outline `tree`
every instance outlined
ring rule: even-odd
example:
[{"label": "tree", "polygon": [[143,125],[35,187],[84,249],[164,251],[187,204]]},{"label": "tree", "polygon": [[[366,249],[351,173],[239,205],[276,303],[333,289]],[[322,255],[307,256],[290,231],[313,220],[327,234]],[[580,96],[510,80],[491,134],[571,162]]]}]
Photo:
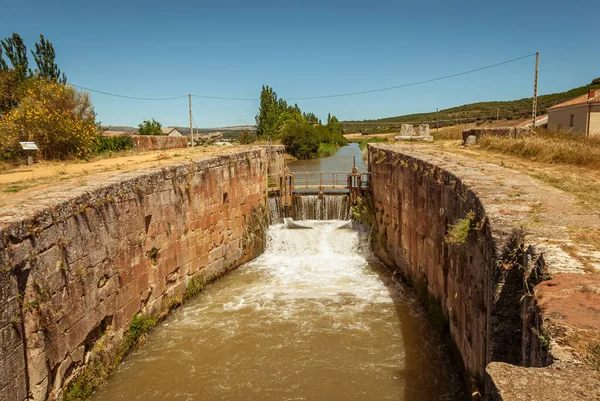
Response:
[{"label": "tree", "polygon": [[28,74],[28,68],[27,49],[22,39],[17,33],[13,33],[12,37],[8,37],[1,41],[0,41],[13,68],[19,81],[24,81]]},{"label": "tree", "polygon": [[41,157],[48,159],[66,159],[72,157],[84,158],[94,150],[98,135],[94,109],[87,93],[77,91],[73,88],[56,82],[40,79],[32,79],[23,84],[23,95],[18,105],[0,117],[0,157],[19,154],[19,141],[34,141],[38,145]]},{"label": "tree", "polygon": [[282,129],[282,142],[286,147],[287,152],[299,159],[309,159],[317,157],[319,148],[320,140],[315,130],[315,127],[305,121],[303,122],[292,122],[285,125]]},{"label": "tree", "polygon": [[15,71],[6,69],[8,70],[0,70],[0,117],[18,105],[19,101],[23,94],[23,91],[19,89],[19,84]]},{"label": "tree", "polygon": [[303,113],[303,115],[307,122],[311,123],[312,124],[319,124],[321,123],[314,113]]},{"label": "tree", "polygon": [[597,78],[593,80],[592,79],[591,85],[595,85],[600,84],[600,77],[598,78]]},{"label": "tree", "polygon": [[152,120],[144,120],[139,126],[138,135],[163,135],[161,123],[152,118]]},{"label": "tree", "polygon": [[3,47],[0,43],[0,72],[3,71],[7,71],[8,69],[8,67],[4,59],[3,58]]},{"label": "tree", "polygon": [[66,83],[66,77],[64,73],[62,74],[55,61],[55,52],[52,43],[45,39],[43,35],[40,35],[40,42],[35,44],[35,51],[32,51],[33,56],[37,66],[36,74],[41,78],[56,81],[62,83]]},{"label": "tree", "polygon": [[256,138],[249,130],[245,130],[240,132],[240,143],[243,144],[249,144],[253,143],[256,139]]},{"label": "tree", "polygon": [[262,85],[260,104],[258,114],[256,115],[257,137],[265,138],[269,136],[275,138],[278,131],[278,127],[277,123],[279,115],[284,103],[287,108],[285,101],[279,102],[276,94],[271,87]]},{"label": "tree", "polygon": [[331,143],[335,143],[339,145],[343,145],[347,144],[347,140],[343,136],[343,129],[342,125],[335,116],[331,116],[329,113],[327,123],[327,127],[331,134]]}]

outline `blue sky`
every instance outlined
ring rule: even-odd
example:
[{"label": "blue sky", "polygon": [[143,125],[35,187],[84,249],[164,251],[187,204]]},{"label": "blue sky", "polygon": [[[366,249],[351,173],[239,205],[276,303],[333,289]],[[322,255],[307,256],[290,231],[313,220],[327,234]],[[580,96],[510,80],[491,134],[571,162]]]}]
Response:
[{"label": "blue sky", "polygon": [[[31,48],[41,32],[54,44],[58,63],[71,83],[103,91],[138,97],[171,97],[190,93],[230,97],[258,98],[262,84],[269,84],[283,98],[301,97],[358,91],[404,84],[469,70],[540,51],[540,94],[551,93],[586,84],[600,75],[600,48],[597,35],[600,13],[596,2],[588,1],[435,1],[253,1],[231,0],[209,1],[64,1],[0,0],[0,38],[17,31]],[[328,111],[342,119],[367,119],[430,111],[477,101],[514,99],[532,96],[534,62],[533,57],[496,68],[442,81],[401,89],[358,96],[298,101],[301,108],[325,119]],[[136,126],[142,119],[154,117],[165,125],[189,125],[187,98],[161,102],[128,100],[92,93],[98,118],[103,124]],[[194,98],[194,123],[202,127],[253,123],[259,101],[226,101]]]}]

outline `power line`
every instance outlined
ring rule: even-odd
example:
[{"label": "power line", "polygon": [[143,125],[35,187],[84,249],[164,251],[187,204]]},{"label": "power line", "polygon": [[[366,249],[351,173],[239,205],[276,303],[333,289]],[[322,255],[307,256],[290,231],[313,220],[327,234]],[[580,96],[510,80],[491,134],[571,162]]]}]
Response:
[{"label": "power line", "polygon": [[93,89],[73,84],[67,82],[67,85],[88,91],[102,94],[115,97],[130,99],[136,100],[155,101],[162,101],[179,99],[187,97],[189,95],[184,95],[180,96],[163,98],[157,98],[137,97],[111,93]]},{"label": "power line", "polygon": [[449,75],[432,79],[394,86],[383,88],[361,91],[338,94],[317,96],[305,97],[290,98],[287,100],[303,100],[327,98],[350,96],[385,91],[413,86],[437,81],[451,78],[476,72],[492,68],[534,56],[535,52],[524,56],[502,62],[471,70]]},{"label": "power line", "polygon": [[[466,71],[426,80],[388,87],[352,92],[314,96],[302,97],[296,97],[286,98],[290,101],[301,100],[308,100],[352,96],[372,93],[386,91],[424,84],[461,76],[511,63],[517,61],[537,55],[533,53],[527,55],[497,63],[482,67]],[[154,98],[130,96],[112,93],[89,88],[73,84],[68,85],[81,89],[110,96],[135,100],[156,101],[165,101],[185,98],[190,95],[184,95],[172,97],[160,98]],[[192,97],[220,100],[243,101],[258,101],[258,98],[229,97],[191,94]]]},{"label": "power line", "polygon": [[497,114],[493,116],[479,116],[463,118],[456,118],[435,120],[419,121],[408,121],[386,122],[369,122],[351,121],[341,122],[342,124],[347,125],[392,125],[413,124],[430,123],[438,121],[441,122],[450,122],[470,120],[478,120],[476,119],[485,120],[497,118]]},{"label": "power line", "polygon": [[245,98],[225,97],[216,96],[200,95],[192,94],[191,96],[193,97],[209,99],[223,100],[242,101],[257,101],[260,99],[256,98]]}]

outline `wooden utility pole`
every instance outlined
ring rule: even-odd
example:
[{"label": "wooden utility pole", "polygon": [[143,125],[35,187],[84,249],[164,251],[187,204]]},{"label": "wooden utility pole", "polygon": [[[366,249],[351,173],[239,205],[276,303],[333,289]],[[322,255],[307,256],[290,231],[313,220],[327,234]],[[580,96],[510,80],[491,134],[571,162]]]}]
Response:
[{"label": "wooden utility pole", "polygon": [[436,132],[440,131],[439,130],[439,108],[436,108]]},{"label": "wooden utility pole", "polygon": [[534,84],[534,90],[532,106],[532,129],[535,128],[536,121],[537,107],[537,92],[538,80],[539,58],[539,52],[536,52],[536,63],[535,67]]},{"label": "wooden utility pole", "polygon": [[192,106],[192,99],[191,94],[188,95],[189,101],[189,116],[190,122],[189,120],[190,126],[190,131],[192,147],[194,147],[194,140],[193,125]]}]

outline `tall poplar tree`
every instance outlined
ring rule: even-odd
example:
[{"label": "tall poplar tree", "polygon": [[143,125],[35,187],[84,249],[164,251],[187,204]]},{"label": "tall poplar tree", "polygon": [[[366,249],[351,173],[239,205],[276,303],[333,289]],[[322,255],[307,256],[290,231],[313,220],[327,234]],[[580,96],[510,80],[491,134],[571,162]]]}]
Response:
[{"label": "tall poplar tree", "polygon": [[6,38],[0,42],[6,53],[7,57],[11,63],[18,80],[22,81],[26,79],[28,74],[28,68],[27,49],[22,39],[17,33],[13,33],[11,37]]},{"label": "tall poplar tree", "polygon": [[257,129],[257,136],[264,138],[270,136],[274,139],[277,135],[278,119],[280,112],[280,104],[279,106],[277,95],[271,87],[262,85],[260,104],[258,113],[255,118]]},{"label": "tall poplar tree", "polygon": [[66,83],[66,77],[64,73],[62,74],[55,61],[55,51],[51,42],[45,39],[43,35],[40,34],[40,41],[35,44],[35,51],[32,51],[33,56],[37,66],[36,72],[39,77],[50,80],[56,81],[60,83]]}]

